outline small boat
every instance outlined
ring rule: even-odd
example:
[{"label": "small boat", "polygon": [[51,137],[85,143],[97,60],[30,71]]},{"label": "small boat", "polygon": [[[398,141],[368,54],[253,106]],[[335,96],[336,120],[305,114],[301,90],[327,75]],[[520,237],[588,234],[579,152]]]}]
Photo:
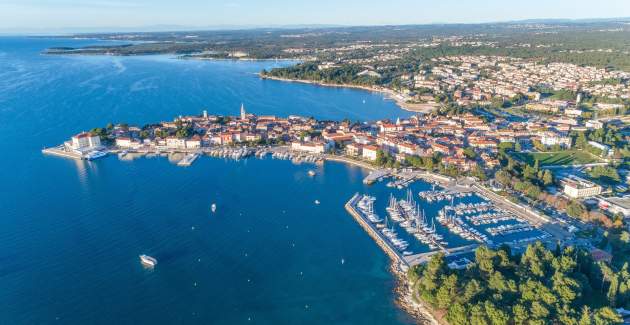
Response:
[{"label": "small boat", "polygon": [[318,200],[316,200],[313,202],[317,205],[321,204],[320,203],[320,201]]},{"label": "small boat", "polygon": [[309,176],[314,177],[316,174],[317,173],[313,170],[309,170],[308,173]]},{"label": "small boat", "polygon": [[211,210],[214,214],[216,212],[216,208],[217,208],[216,204],[213,203],[211,206]]},{"label": "small boat", "polygon": [[150,256],[144,254],[139,256],[142,265],[148,268],[154,268],[157,264],[158,263],[156,259]]}]

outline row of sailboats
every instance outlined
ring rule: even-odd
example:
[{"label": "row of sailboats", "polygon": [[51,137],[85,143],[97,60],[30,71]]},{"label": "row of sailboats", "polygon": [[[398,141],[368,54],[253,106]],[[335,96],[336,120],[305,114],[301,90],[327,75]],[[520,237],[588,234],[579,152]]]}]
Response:
[{"label": "row of sailboats", "polygon": [[398,200],[391,194],[389,204],[387,211],[393,221],[399,222],[401,227],[411,234],[422,243],[427,245],[432,249],[440,248],[442,249],[449,244],[444,240],[443,236],[437,233],[434,220],[432,219],[430,224],[423,209],[414,201],[412,192],[409,189],[405,199]]},{"label": "row of sailboats", "polygon": [[374,211],[374,204],[375,198],[364,194],[358,202],[356,206],[366,219],[375,225],[383,235],[395,248],[403,253],[403,255],[410,255],[414,253],[405,250],[410,244],[406,241],[399,238],[394,228],[394,223],[389,221],[387,217],[383,221]]}]

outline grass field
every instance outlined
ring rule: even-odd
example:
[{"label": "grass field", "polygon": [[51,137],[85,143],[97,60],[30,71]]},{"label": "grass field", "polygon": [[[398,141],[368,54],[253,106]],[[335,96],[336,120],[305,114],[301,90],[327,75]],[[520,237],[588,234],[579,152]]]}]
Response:
[{"label": "grass field", "polygon": [[523,162],[533,166],[537,159],[540,167],[562,165],[568,165],[585,164],[599,162],[599,160],[588,152],[578,151],[561,151],[563,152],[544,153],[546,152],[527,153],[523,152],[513,153],[514,157]]}]

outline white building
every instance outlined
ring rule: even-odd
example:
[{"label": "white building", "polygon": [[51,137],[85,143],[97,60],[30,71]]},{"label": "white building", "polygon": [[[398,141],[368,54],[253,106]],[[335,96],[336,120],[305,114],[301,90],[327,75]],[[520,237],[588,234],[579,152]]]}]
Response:
[{"label": "white building", "polygon": [[583,198],[595,196],[601,194],[602,190],[602,187],[594,183],[576,176],[572,175],[560,181],[563,186],[564,186],[563,191],[566,195],[572,198]]},{"label": "white building", "polygon": [[329,150],[330,148],[330,144],[321,142],[310,142],[306,143],[298,142],[292,142],[291,146],[292,150],[301,151],[310,153],[319,154],[323,153]]},{"label": "white building", "polygon": [[362,150],[362,156],[363,158],[371,161],[375,161],[377,158],[377,153],[379,149],[378,147],[369,145],[370,146],[364,146]]},{"label": "white building", "polygon": [[571,138],[566,136],[562,136],[557,134],[553,132],[543,132],[541,136],[541,142],[543,145],[548,146],[559,145],[566,148],[570,148],[571,146]]},{"label": "white building", "polygon": [[603,156],[611,156],[615,153],[610,149],[610,147],[604,144],[602,144],[598,142],[593,141],[589,141],[588,144],[593,147],[598,149],[601,150]]},{"label": "white building", "polygon": [[115,142],[117,147],[124,148],[130,148],[134,146],[134,143],[131,138],[127,137],[118,137]]},{"label": "white building", "polygon": [[73,150],[95,149],[101,147],[100,137],[92,134],[88,132],[83,132],[77,135],[76,135],[71,138],[71,146]]},{"label": "white building", "polygon": [[201,138],[197,136],[193,137],[193,138],[185,140],[185,145],[187,149],[197,149],[201,148],[202,144]]},{"label": "white building", "polygon": [[608,198],[598,197],[599,205],[600,208],[609,212],[613,214],[617,214],[619,213],[626,217],[630,217],[630,196],[625,196],[623,197],[612,197]]},{"label": "white building", "polygon": [[185,149],[186,147],[186,141],[187,140],[174,137],[170,137],[166,138],[166,147],[170,149]]}]

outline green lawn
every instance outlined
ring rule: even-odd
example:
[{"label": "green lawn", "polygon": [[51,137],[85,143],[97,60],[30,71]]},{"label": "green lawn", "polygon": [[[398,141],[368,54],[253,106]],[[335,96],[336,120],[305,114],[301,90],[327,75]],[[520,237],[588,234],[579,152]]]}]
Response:
[{"label": "green lawn", "polygon": [[561,151],[563,152],[544,153],[546,152],[527,153],[521,152],[517,153],[513,153],[513,156],[519,160],[533,166],[535,161],[538,160],[540,167],[556,165],[564,165],[585,164],[599,162],[599,160],[588,152],[578,151]]}]

